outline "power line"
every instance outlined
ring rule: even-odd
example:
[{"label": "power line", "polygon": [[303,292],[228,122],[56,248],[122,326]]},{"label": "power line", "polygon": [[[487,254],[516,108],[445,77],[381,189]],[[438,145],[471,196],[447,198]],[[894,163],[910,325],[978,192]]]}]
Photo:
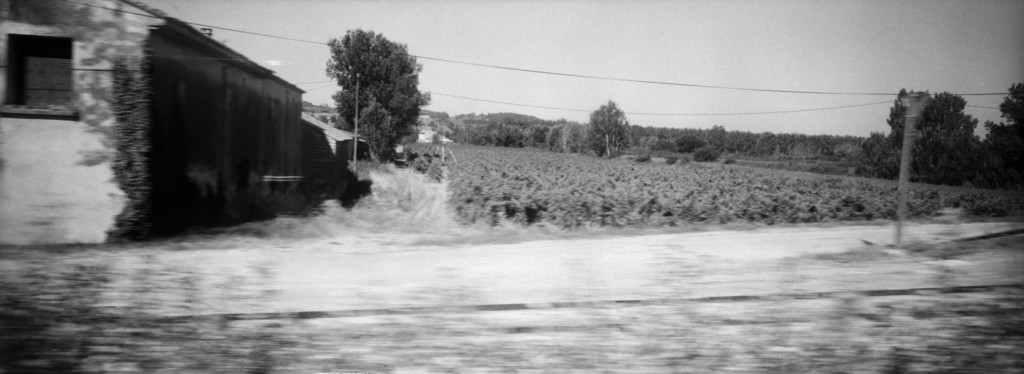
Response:
[{"label": "power line", "polygon": [[150,57],[180,59],[205,60],[231,61],[238,61],[258,63],[252,60],[241,58],[220,58],[216,57],[196,56],[186,56],[164,55],[157,55],[149,54],[148,57]]},{"label": "power line", "polygon": [[[464,61],[405,53],[409,56],[421,59],[465,65],[521,72],[588,79],[674,86],[713,89],[760,92],[802,94],[835,95],[875,96],[893,96],[892,92],[857,92],[823,91],[791,90],[740,87],[724,86],[636,79],[600,76],[529,69]],[[328,45],[327,43],[268,34],[178,20],[181,22],[192,25],[258,36],[319,45]],[[63,0],[65,2],[112,11],[163,19],[163,17],[127,11],[78,2],[71,0]],[[964,96],[985,96],[1006,95],[1006,93],[965,93],[955,95]]]},{"label": "power line", "polygon": [[326,88],[332,87],[336,87],[336,85],[332,84],[330,84],[313,88],[307,89],[304,91],[309,92],[314,91]]},{"label": "power line", "polygon": [[867,92],[837,92],[815,91],[782,90],[774,89],[749,88],[707,85],[660,81],[645,80],[622,78],[598,76],[527,69],[494,65],[469,62],[422,56],[414,56],[416,57],[428,60],[442,61],[451,63],[507,70],[532,73],[600,80],[627,82],[649,84],[689,87],[714,89],[746,91],[782,93],[809,94],[832,95],[853,95],[892,96],[892,93]]},{"label": "power line", "polygon": [[[777,114],[832,110],[875,105],[890,103],[887,101],[880,101],[868,103],[829,107],[778,111],[752,112],[726,113],[665,113],[643,112],[624,112],[625,114],[636,115],[663,116],[729,116],[748,115]],[[473,101],[492,103],[506,105],[544,109],[577,112],[592,112],[593,110],[525,104],[469,97],[436,92],[430,92],[431,95],[441,96]],[[307,92],[335,86],[332,84],[324,86],[308,89]],[[308,83],[323,83],[321,82],[305,82]]]},{"label": "power line", "polygon": [[[841,106],[802,109],[778,111],[751,112],[727,113],[662,113],[640,112],[624,112],[625,114],[634,115],[665,116],[728,116],[751,115],[779,114],[790,113],[820,111],[877,105],[890,103],[890,101],[875,102]],[[534,105],[475,98],[436,92],[430,92],[431,95],[435,95],[466,100],[499,104],[526,107],[565,111],[580,112],[592,112],[592,110]]]},{"label": "power line", "polygon": [[868,106],[884,104],[890,103],[890,101],[880,101],[876,102],[839,106],[803,109],[776,111],[754,112],[726,113],[692,114],[654,113],[630,113],[636,115],[674,116],[728,116],[751,115],[778,114],[791,113],[806,112],[823,111]]},{"label": "power line", "polygon": [[989,109],[993,109],[997,111],[1002,111],[999,109],[994,107],[976,106],[966,106],[964,107],[978,108]]},{"label": "power line", "polygon": [[135,15],[152,18],[156,18],[163,19],[164,17],[154,15],[150,14],[140,13],[122,10],[120,9],[109,8],[91,4],[79,2],[71,0],[63,0],[63,1],[74,4],[95,8],[108,10],[118,12]]},{"label": "power line", "polygon": [[525,104],[507,102],[482,99],[467,97],[436,92],[430,92],[431,96],[435,95],[474,101],[516,106],[538,108],[555,110],[579,112],[592,112],[592,110],[577,109],[557,107],[544,106]]},{"label": "power line", "polygon": [[307,43],[321,45],[326,47],[327,43],[301,39],[266,34],[247,31],[211,25],[189,22],[181,21],[187,24],[229,31],[240,33],[273,38],[284,40]]},{"label": "power line", "polygon": [[[180,22],[191,25],[196,26],[212,28],[240,33],[273,38],[292,41],[323,45],[327,43],[274,35],[229,28],[218,26],[178,20]],[[164,19],[173,17],[167,17],[149,14],[128,11],[120,9],[111,8],[70,0],[63,0],[63,1],[74,4],[100,9],[152,18]]]},{"label": "power line", "polygon": [[312,81],[295,83],[292,84],[298,85],[309,84],[328,83],[333,83],[336,81],[332,80],[325,80],[323,81]]}]

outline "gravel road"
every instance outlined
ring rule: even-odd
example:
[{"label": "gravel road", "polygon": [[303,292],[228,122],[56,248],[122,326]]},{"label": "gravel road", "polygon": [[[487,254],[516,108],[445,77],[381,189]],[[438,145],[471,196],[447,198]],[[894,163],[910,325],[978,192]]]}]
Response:
[{"label": "gravel road", "polygon": [[[4,248],[0,260],[0,274],[13,285],[12,300],[36,300],[39,305],[11,315],[37,322],[6,326],[18,335],[6,341],[49,348],[44,355],[10,363],[13,372],[59,363],[74,355],[89,372],[394,372],[630,372],[635,373],[778,372],[1022,372],[1021,349],[1024,250],[1018,236],[950,245],[952,239],[1020,229],[1012,223],[913,224],[906,249],[891,249],[892,227],[877,223],[860,226],[767,228],[645,235],[617,231],[540,236],[496,234],[489,238],[408,231],[358,231],[309,239],[223,234],[133,245],[27,250]],[[849,291],[989,285],[1015,286],[960,288],[961,292],[858,293]],[[242,313],[245,319],[195,318],[183,316]]]},{"label": "gravel road", "polygon": [[[298,241],[278,240],[255,240],[229,248],[193,246],[177,251],[161,247],[100,253],[123,274],[122,287],[130,287],[133,269],[155,266],[197,275],[204,299],[196,313],[241,313],[339,310],[459,305],[555,302],[769,294],[774,293],[1021,283],[1024,252],[1011,250],[960,256],[954,259],[924,258],[885,248],[892,240],[892,226],[811,227],[630,236],[605,236],[589,239],[539,240],[505,244],[410,244],[389,236],[358,236]],[[908,229],[910,243],[940,243],[960,238],[1021,228],[1019,223],[966,223],[962,224],[915,224]],[[828,260],[829,256],[873,258],[870,262]]]}]

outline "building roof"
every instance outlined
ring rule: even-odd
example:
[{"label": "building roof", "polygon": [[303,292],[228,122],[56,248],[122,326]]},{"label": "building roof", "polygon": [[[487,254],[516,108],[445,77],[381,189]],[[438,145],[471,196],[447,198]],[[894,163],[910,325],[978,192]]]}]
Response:
[{"label": "building roof", "polygon": [[[328,124],[323,123],[310,114],[303,112],[302,115],[302,121],[314,127],[323,132],[326,137],[335,141],[344,141],[353,139],[355,137],[353,133],[345,130],[338,129]],[[336,151],[334,142],[331,142],[332,151]],[[362,139],[358,139],[362,142],[366,141]]]},{"label": "building roof", "polygon": [[187,23],[172,17],[160,10],[152,7],[137,0],[118,0],[121,2],[149,13],[155,18],[164,19],[165,25],[158,27],[195,44],[194,46],[204,48],[207,52],[217,55],[227,62],[258,75],[274,80],[302,93],[305,91],[277,76],[275,72],[256,63],[225,45],[204,34]]},{"label": "building roof", "polygon": [[159,18],[166,18],[169,16],[164,12],[140,1],[134,0],[120,0],[121,2],[135,7],[139,9],[147,12]]}]

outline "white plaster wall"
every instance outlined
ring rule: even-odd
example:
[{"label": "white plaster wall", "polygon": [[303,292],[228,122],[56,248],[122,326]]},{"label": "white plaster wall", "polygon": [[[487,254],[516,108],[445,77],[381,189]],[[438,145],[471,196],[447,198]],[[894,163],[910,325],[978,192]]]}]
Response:
[{"label": "white plaster wall", "polygon": [[83,163],[89,154],[111,152],[102,144],[103,134],[87,131],[92,128],[84,123],[72,121],[12,118],[0,118],[0,191],[0,244],[96,243],[106,241],[106,231],[113,227],[114,218],[124,207],[124,195],[114,182],[110,159],[91,166]]}]

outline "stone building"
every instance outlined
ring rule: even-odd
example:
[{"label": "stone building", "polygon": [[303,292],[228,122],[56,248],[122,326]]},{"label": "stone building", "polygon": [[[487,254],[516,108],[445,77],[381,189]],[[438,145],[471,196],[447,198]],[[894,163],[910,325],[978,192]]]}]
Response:
[{"label": "stone building", "polygon": [[0,0],[0,183],[0,243],[28,244],[37,243],[103,242],[118,233],[134,232],[128,236],[173,234],[191,227],[225,225],[273,217],[277,212],[299,210],[312,202],[301,191],[301,96],[303,91],[191,26],[134,0]]},{"label": "stone building", "polygon": [[[310,193],[323,199],[339,199],[346,200],[346,193],[351,193],[350,186],[357,182],[357,178],[350,170],[348,166],[353,154],[352,149],[355,137],[353,133],[336,128],[319,120],[309,113],[302,113],[302,171],[304,188]],[[359,160],[370,160],[369,146],[363,139],[359,139],[357,151]]]}]

